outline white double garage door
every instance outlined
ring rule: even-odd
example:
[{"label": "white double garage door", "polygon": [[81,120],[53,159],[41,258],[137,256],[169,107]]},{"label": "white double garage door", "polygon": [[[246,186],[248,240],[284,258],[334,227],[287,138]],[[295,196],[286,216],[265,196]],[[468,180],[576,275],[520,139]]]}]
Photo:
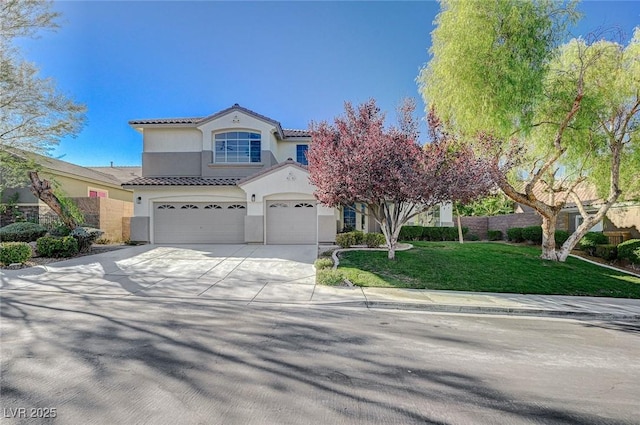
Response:
[{"label": "white double garage door", "polygon": [[[230,202],[162,202],[154,204],[153,228],[154,242],[159,244],[184,243],[245,243],[245,218],[247,214],[246,203]],[[314,201],[267,201],[265,211],[266,240],[268,244],[315,244],[317,240],[317,207]]]}]

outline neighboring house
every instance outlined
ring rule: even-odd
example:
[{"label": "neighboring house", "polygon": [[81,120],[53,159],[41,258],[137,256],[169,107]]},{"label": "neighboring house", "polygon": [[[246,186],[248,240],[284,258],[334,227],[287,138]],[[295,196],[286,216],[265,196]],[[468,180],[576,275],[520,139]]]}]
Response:
[{"label": "neighboring house", "polygon": [[[133,215],[133,193],[131,189],[123,188],[121,184],[141,174],[141,167],[84,167],[60,160],[32,153],[22,152],[18,154],[32,160],[39,166],[39,178],[49,180],[62,190],[65,196],[74,200],[78,205],[84,214],[88,224],[102,229],[105,233],[104,237],[114,241],[128,239],[128,221],[123,227],[123,219],[127,219]],[[18,188],[10,188],[4,191],[2,198],[3,203],[16,198],[15,203],[16,209],[27,219],[35,221],[43,221],[53,216],[48,206],[38,199],[30,190],[26,179],[25,186]],[[8,224],[10,217],[3,217],[2,225]]]},{"label": "neighboring house", "polygon": [[367,216],[361,205],[356,205],[352,208],[329,208],[317,202],[313,194],[314,188],[309,181],[306,154],[311,138],[306,130],[283,129],[279,122],[235,104],[231,107],[206,117],[132,120],[129,124],[143,134],[142,177],[130,181],[122,186],[134,191],[134,216],[131,221],[131,240],[158,243],[245,243],[290,244],[329,243],[335,241],[336,232],[345,228],[373,231],[377,230],[375,222]]}]

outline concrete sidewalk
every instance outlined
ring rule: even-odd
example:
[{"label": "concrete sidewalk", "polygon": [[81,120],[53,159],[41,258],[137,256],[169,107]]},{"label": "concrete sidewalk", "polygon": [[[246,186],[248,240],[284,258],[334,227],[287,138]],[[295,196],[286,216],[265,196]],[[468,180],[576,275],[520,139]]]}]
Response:
[{"label": "concrete sidewalk", "polygon": [[493,314],[640,321],[640,300],[618,298],[507,294],[379,288],[335,287],[316,285],[313,264],[316,253],[314,246],[251,246],[243,245],[219,246],[162,246],[144,245],[55,263],[42,267],[18,270],[1,270],[0,275],[0,295],[10,292],[39,294],[52,293],[63,295],[139,299],[149,298],[184,299],[217,302],[233,302],[249,304],[299,304],[321,306],[339,305],[369,308],[402,309],[454,313]]},{"label": "concrete sidewalk", "polygon": [[532,295],[501,293],[464,292],[460,291],[440,291],[386,288],[351,288],[317,286],[311,302],[315,303],[344,302],[361,303],[370,308],[403,309],[453,313],[488,314],[600,319],[607,320],[625,320],[640,321],[640,300],[636,299],[550,295]]}]

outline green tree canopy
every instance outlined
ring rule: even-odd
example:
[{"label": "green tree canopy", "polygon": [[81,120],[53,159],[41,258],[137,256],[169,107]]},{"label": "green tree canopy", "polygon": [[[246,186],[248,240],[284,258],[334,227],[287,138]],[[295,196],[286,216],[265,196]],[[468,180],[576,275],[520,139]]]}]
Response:
[{"label": "green tree canopy", "polygon": [[563,41],[566,27],[577,18],[574,2],[562,2],[555,0],[526,1],[512,0],[485,1],[481,0],[441,0],[441,10],[436,19],[436,28],[432,34],[431,58],[418,77],[420,90],[428,105],[436,104],[438,115],[446,122],[454,124],[459,133],[473,136],[479,131],[490,129],[497,136],[507,137],[517,129],[527,128],[533,118],[533,108],[543,93],[543,82],[556,46]]},{"label": "green tree canopy", "polygon": [[[9,0],[1,2],[0,11],[0,170],[4,176],[11,176],[6,184],[15,184],[17,178],[22,177],[27,181],[26,171],[30,168],[29,164],[11,157],[11,148],[40,153],[46,153],[59,142],[62,137],[75,134],[81,129],[84,118],[85,106],[76,103],[58,90],[52,78],[40,78],[37,67],[24,59],[15,44],[15,40],[20,37],[35,37],[41,29],[55,29],[57,14],[51,11],[51,2],[39,0],[32,1]],[[0,189],[7,186],[0,182]]]},{"label": "green tree canopy", "polygon": [[[444,119],[449,130],[466,142],[476,144],[484,155],[493,157],[493,172],[496,182],[505,194],[517,202],[533,207],[543,218],[543,258],[563,261],[580,237],[597,223],[622,193],[637,193],[639,182],[638,112],[640,105],[640,32],[638,28],[628,46],[594,37],[573,40],[561,45],[567,37],[566,27],[576,18],[575,2],[500,0],[488,2],[441,0],[442,10],[437,19],[438,26],[433,33],[432,58],[417,78],[428,108],[434,108]],[[575,202],[585,221],[557,252],[553,235],[560,211],[570,201]],[[583,183],[599,187],[603,202],[596,212],[588,212],[574,190]],[[513,176],[518,176],[521,180],[514,183]]]}]

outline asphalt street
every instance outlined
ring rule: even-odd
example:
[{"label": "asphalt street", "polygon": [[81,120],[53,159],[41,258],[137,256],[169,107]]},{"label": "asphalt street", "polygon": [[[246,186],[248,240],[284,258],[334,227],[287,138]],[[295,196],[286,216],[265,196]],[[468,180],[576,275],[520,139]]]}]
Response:
[{"label": "asphalt street", "polygon": [[313,305],[265,305],[201,299],[140,298],[117,298],[35,291],[5,291],[1,300],[1,422],[9,424],[380,424],[640,424],[640,326],[636,323],[607,322],[515,317],[452,315],[407,311]]}]

